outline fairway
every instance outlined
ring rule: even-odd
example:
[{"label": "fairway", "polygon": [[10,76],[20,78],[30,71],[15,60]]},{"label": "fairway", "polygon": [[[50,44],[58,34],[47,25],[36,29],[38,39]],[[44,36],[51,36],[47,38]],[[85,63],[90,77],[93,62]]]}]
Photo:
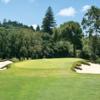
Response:
[{"label": "fairway", "polygon": [[100,100],[100,75],[99,75],[79,74],[72,71],[71,68],[74,62],[79,61],[83,59],[73,58],[60,58],[58,59],[44,59],[34,60],[30,60],[14,63],[13,63],[9,69],[4,71],[0,71],[0,100]]}]

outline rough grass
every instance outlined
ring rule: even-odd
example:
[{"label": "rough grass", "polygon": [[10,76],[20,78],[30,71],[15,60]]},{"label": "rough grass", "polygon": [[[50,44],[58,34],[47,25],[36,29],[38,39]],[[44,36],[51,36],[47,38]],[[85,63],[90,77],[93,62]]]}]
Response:
[{"label": "rough grass", "polygon": [[74,63],[83,59],[65,58],[63,59],[48,59],[25,61],[17,63],[12,64],[11,68],[7,69],[9,70],[1,71],[0,74],[0,100],[100,100],[100,75],[94,75],[82,74],[78,74],[74,72],[71,70],[73,63]]}]

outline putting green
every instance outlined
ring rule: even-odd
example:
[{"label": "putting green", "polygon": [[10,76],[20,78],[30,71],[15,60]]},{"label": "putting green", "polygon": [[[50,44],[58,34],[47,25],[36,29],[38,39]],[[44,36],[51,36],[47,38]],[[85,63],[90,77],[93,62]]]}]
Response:
[{"label": "putting green", "polygon": [[63,58],[61,59],[48,59],[34,60],[30,60],[16,63],[12,64],[10,69],[4,71],[0,71],[0,100],[42,100],[100,100],[100,75],[94,75],[82,74],[78,74],[72,71],[71,68],[73,63],[83,59],[67,58]]}]

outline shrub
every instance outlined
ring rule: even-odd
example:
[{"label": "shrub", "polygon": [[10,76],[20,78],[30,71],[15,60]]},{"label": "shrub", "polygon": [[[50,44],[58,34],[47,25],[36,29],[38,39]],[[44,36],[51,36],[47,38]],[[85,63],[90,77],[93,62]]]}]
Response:
[{"label": "shrub", "polygon": [[97,58],[95,61],[95,63],[99,63],[100,65],[100,58]]},{"label": "shrub", "polygon": [[2,61],[1,57],[0,59],[0,63]]},{"label": "shrub", "polygon": [[17,58],[12,58],[11,61],[14,62],[19,62],[19,59]]}]

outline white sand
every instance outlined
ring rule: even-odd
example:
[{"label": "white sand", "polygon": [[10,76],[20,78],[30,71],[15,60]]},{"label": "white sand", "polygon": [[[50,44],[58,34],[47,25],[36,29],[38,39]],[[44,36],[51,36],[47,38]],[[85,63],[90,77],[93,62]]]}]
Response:
[{"label": "white sand", "polygon": [[8,61],[3,61],[5,62],[0,62],[0,70],[3,70],[8,69],[4,67],[6,66],[13,63],[14,62]]},{"label": "white sand", "polygon": [[96,64],[90,63],[90,67],[89,65],[83,65],[83,64],[80,66],[79,67],[83,70],[77,69],[74,70],[78,73],[86,73],[90,74],[88,73],[93,74],[100,74],[100,64]]}]

